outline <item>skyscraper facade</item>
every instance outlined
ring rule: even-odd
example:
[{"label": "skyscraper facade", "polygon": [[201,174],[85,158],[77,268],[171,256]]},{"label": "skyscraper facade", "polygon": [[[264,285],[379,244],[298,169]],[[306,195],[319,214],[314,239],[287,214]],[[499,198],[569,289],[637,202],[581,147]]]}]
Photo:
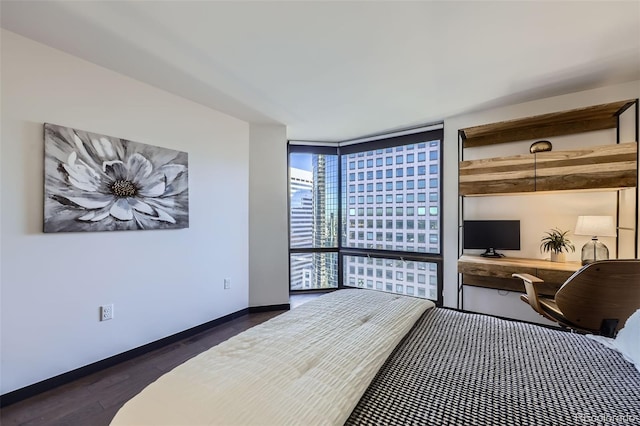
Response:
[{"label": "skyscraper facade", "polygon": [[[314,247],[321,247],[325,248],[338,246],[337,236],[338,232],[337,224],[338,220],[338,155],[313,155],[312,159],[313,179],[316,192],[313,201],[313,216],[314,220],[313,235]],[[315,278],[314,288],[330,288],[338,286],[337,253],[313,253],[314,278]]]},{"label": "skyscraper facade", "polygon": [[[346,201],[343,217],[344,224],[343,247],[429,253],[440,253],[440,199],[439,140],[415,144],[355,153],[343,157],[343,191]],[[344,285],[371,288],[433,299],[437,299],[437,264],[424,262],[407,262],[399,260],[347,256],[345,260]]]},{"label": "skyscraper facade", "polygon": [[[290,168],[290,244],[291,248],[298,248],[311,247],[313,242],[313,172],[295,168]],[[312,288],[313,264],[312,254],[298,254],[291,256],[290,275],[291,289],[296,290]]]}]

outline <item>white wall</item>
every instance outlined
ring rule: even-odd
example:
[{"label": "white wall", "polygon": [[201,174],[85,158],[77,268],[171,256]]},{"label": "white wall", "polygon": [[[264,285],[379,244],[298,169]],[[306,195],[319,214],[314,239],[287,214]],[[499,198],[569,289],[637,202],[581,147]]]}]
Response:
[{"label": "white wall", "polygon": [[[6,393],[248,307],[249,292],[248,278],[249,124],[8,32],[2,30],[1,228],[1,359],[1,393]],[[43,122],[53,123],[189,152],[190,229],[178,230],[43,234]],[[115,319],[98,322],[99,305],[115,303]],[[223,290],[223,278],[232,278],[231,290]],[[285,164],[277,163],[280,172],[286,173]]]},{"label": "white wall", "polygon": [[277,305],[289,303],[288,225],[287,182],[287,142],[285,126],[251,124],[250,129],[250,162],[249,197],[250,213],[249,217],[250,233],[249,262],[250,260],[249,279],[250,283],[249,306],[262,306]]},{"label": "white wall", "polygon": [[[616,215],[616,194],[611,192],[566,193],[508,196],[466,197],[464,202],[465,218],[490,219],[521,219],[522,242],[520,251],[504,252],[508,255],[535,258],[547,258],[548,254],[539,253],[540,239],[545,231],[553,227],[571,230],[571,235],[577,251],[568,255],[567,260],[580,260],[580,249],[589,237],[572,235],[578,215]],[[445,120],[445,131],[444,206],[445,212],[457,212],[457,153],[458,129],[478,125],[582,107],[640,97],[640,81],[612,86],[454,117]],[[519,299],[519,293],[508,292],[464,286],[464,308],[469,310],[547,323]],[[456,306],[457,280],[457,223],[455,215],[447,215],[444,220],[445,292],[445,306]],[[583,146],[615,143],[615,132],[610,130],[571,136],[550,138],[555,150],[568,149]],[[484,158],[503,155],[527,154],[531,141],[519,142],[465,150],[465,159]],[[633,141],[633,128],[623,121],[624,131],[621,142]],[[615,238],[602,238],[609,248],[615,258]]]}]

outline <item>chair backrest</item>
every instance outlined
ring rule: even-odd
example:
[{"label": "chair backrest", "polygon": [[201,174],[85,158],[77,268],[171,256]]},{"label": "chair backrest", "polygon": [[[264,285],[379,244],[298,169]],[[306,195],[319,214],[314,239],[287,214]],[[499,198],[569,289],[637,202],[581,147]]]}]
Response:
[{"label": "chair backrest", "polygon": [[626,321],[640,306],[640,259],[631,259],[629,260],[614,260],[598,261],[587,265],[571,276],[557,292],[555,298],[558,307],[567,320],[581,327],[591,330],[600,330],[603,319],[618,320],[616,331],[623,327]]}]

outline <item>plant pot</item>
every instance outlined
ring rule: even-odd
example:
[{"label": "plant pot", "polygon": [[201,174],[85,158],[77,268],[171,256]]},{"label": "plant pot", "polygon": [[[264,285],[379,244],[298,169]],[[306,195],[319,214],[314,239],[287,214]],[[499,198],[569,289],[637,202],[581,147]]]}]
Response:
[{"label": "plant pot", "polygon": [[566,262],[566,253],[562,252],[558,253],[554,252],[551,252],[551,261],[554,262]]}]

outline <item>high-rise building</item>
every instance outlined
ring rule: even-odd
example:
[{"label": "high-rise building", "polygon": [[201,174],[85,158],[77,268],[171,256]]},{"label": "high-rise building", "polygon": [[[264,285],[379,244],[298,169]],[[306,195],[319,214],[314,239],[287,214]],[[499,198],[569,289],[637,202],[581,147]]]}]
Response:
[{"label": "high-rise building", "polygon": [[[439,166],[439,140],[412,145],[400,146],[351,154],[343,158],[343,178],[347,204],[343,214],[344,246],[349,247],[399,251],[440,253],[439,228],[440,219]],[[437,272],[435,263],[401,261],[348,256],[345,260],[345,285],[369,288],[437,299]]]},{"label": "high-rise building", "polygon": [[[314,220],[313,233],[313,239],[314,247],[337,247],[338,187],[338,157],[334,155],[312,155],[313,177],[316,192],[313,201],[313,216]],[[314,277],[314,288],[326,288],[337,287],[338,283],[337,264],[337,255],[333,253],[314,253],[313,257]]]},{"label": "high-rise building", "polygon": [[[311,247],[313,242],[313,172],[295,168],[290,168],[290,242],[291,248]],[[291,257],[290,277],[291,283],[291,289],[303,289],[312,287],[313,265],[312,254],[297,254]]]}]

